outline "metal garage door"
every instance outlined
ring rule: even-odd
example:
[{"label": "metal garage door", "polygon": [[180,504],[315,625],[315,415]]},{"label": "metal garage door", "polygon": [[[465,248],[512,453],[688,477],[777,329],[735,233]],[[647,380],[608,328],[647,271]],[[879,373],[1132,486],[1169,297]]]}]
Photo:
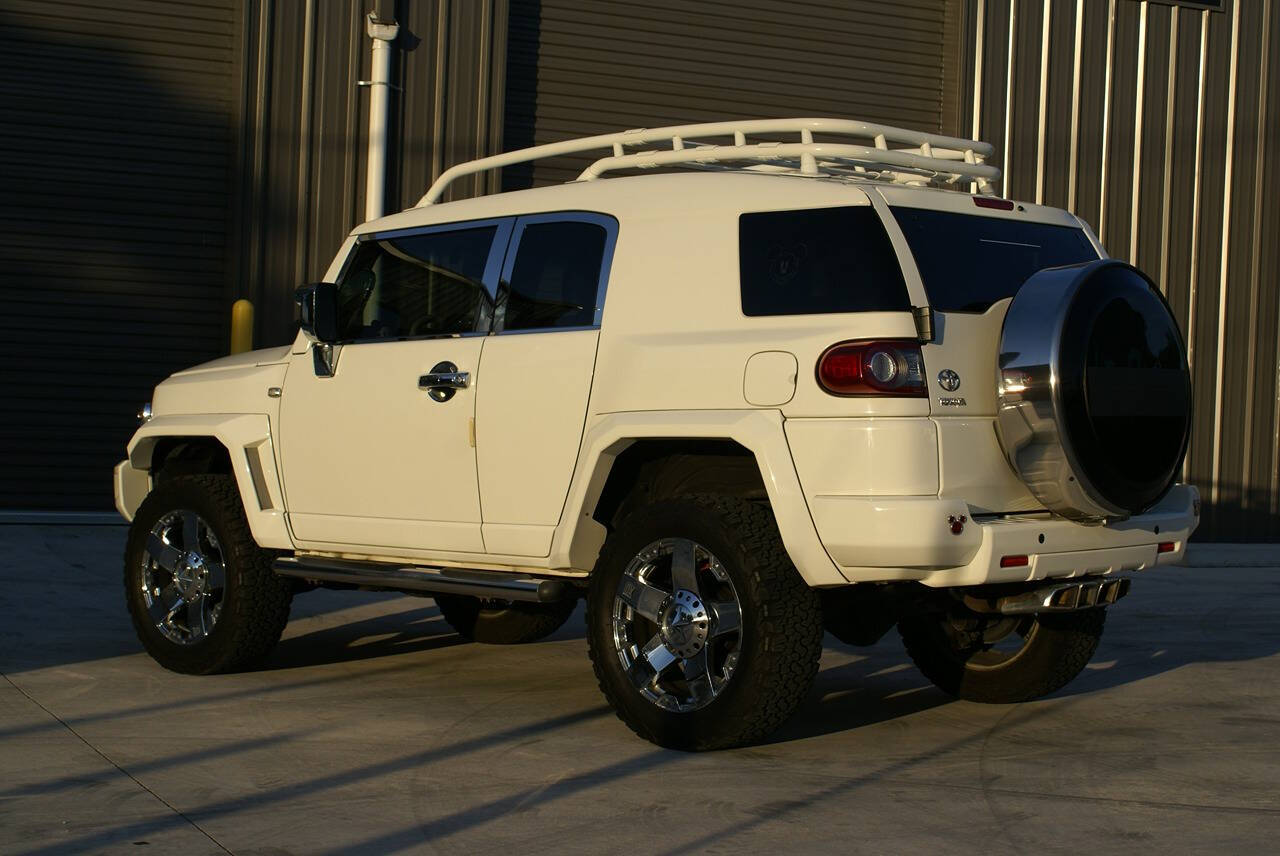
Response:
[{"label": "metal garage door", "polygon": [[[833,116],[870,120],[933,131],[943,128],[945,0],[800,0],[791,3],[774,0],[657,0],[640,4],[619,0],[511,0],[504,145],[507,150],[594,133],[687,122],[750,117]],[[572,179],[581,163],[565,159],[527,169],[508,169],[503,184],[518,187]]]},{"label": "metal garage door", "polygon": [[234,61],[238,14],[233,0],[190,0],[180,3],[140,0],[77,0],[73,3],[7,0],[0,14],[0,219],[0,288],[5,302],[0,317],[0,362],[5,418],[0,426],[0,509],[110,510],[110,472],[134,426],[134,415],[156,382],[174,369],[213,357],[222,350],[226,288],[224,250],[232,169],[232,114],[238,86]]}]

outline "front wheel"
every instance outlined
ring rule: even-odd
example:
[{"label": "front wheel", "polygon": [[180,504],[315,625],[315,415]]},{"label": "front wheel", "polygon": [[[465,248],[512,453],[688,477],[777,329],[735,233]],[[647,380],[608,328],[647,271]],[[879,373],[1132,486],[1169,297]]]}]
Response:
[{"label": "front wheel", "polygon": [[981,616],[965,614],[921,614],[903,618],[898,627],[907,651],[921,672],[941,689],[961,699],[989,703],[1013,703],[1034,700],[1058,690],[1075,678],[1092,658],[1101,637],[1105,621],[1105,609],[1100,607],[1080,611],[1016,616]]},{"label": "front wheel", "polygon": [[125,554],[124,579],[127,605],[140,641],[156,662],[171,670],[191,674],[208,674],[252,667],[265,658],[277,642],[289,617],[291,584],[271,570],[270,554],[253,541],[233,478],[223,475],[198,475],[170,479],[156,487],[141,504],[130,527]]},{"label": "front wheel", "polygon": [[805,696],[817,671],[822,641],[822,614],[818,595],[805,584],[786,555],[770,511],[742,499],[712,496],[688,496],[641,508],[625,518],[605,544],[590,583],[587,612],[589,650],[602,692],[625,724],[641,736],[663,747],[692,750],[725,748],[760,740],[790,716]]}]

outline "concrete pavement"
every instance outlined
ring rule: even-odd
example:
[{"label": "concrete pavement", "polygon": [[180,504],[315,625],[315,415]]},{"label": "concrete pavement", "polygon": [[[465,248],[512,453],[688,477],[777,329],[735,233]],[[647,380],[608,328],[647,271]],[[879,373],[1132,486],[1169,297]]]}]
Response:
[{"label": "concrete pavement", "polygon": [[894,634],[870,650],[847,647],[828,637],[821,676],[800,714],[764,746],[694,756],[658,749],[634,737],[603,704],[588,663],[580,613],[549,641],[517,648],[462,644],[426,598],[319,591],[298,597],[286,636],[265,670],[202,678],[167,673],[142,653],[125,613],[120,583],[123,527],[7,525],[0,535],[0,853],[308,853],[751,852],[770,851],[1042,853],[1247,852],[1270,850],[1280,834],[1280,548],[1194,548],[1191,566],[1139,574],[1128,599],[1112,610],[1103,644],[1090,668],[1063,692],[1035,703],[998,707],[956,702],[931,687],[910,664]]}]

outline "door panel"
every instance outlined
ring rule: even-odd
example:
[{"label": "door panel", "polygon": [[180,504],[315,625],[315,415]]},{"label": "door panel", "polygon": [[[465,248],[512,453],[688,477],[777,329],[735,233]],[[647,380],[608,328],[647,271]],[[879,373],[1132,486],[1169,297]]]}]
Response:
[{"label": "door panel", "polygon": [[[514,220],[505,218],[395,231],[361,237],[352,249],[337,283],[338,314],[333,376],[323,376],[313,364],[314,345],[295,357],[281,400],[282,463],[290,524],[298,546],[392,553],[399,549],[484,553],[474,442],[475,392],[481,353],[491,323],[500,269]],[[457,388],[422,389],[420,379],[429,373],[466,373],[467,378],[454,377]]]},{"label": "door panel", "polygon": [[487,338],[482,359],[486,384],[477,391],[476,437],[485,544],[490,553],[536,557],[549,556],[552,536],[562,512],[580,446],[590,394],[605,291],[619,224],[613,218],[584,211],[522,216],[516,220],[501,279],[503,287],[494,312],[496,335]]},{"label": "door panel", "polygon": [[562,511],[580,445],[593,372],[598,329],[524,335],[509,334],[491,337],[486,341],[482,359],[485,383],[478,391],[476,423],[479,475],[483,499],[484,538],[489,552],[543,557],[549,553],[551,538]]},{"label": "door panel", "polygon": [[281,403],[281,445],[290,522],[298,543],[483,552],[475,454],[470,435],[475,403],[473,388],[460,389],[450,400],[439,403],[418,387],[419,378],[443,360],[454,363],[460,371],[470,372],[474,387],[484,336],[348,345],[340,350],[335,377],[316,377],[310,353],[295,357]]}]

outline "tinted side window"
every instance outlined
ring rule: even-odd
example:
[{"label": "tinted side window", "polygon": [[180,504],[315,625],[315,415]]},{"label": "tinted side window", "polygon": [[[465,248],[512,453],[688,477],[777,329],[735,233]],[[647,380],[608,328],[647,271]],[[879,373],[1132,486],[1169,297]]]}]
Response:
[{"label": "tinted side window", "polygon": [[742,311],[751,316],[910,310],[910,303],[902,273],[890,241],[877,213],[869,206],[742,214],[740,218],[740,264]]},{"label": "tinted side window", "polygon": [[910,247],[933,308],[940,311],[984,311],[997,301],[1014,295],[1029,276],[1041,269],[1094,260],[1099,256],[1082,230],[1075,227],[931,210],[894,207],[893,212]]},{"label": "tinted side window", "polygon": [[505,296],[503,329],[510,330],[588,326],[593,325],[607,235],[606,228],[595,223],[575,221],[529,223],[523,228]]},{"label": "tinted side window", "polygon": [[452,334],[476,331],[483,311],[491,302],[482,280],[497,227],[489,226],[362,242],[338,284],[339,328],[342,339],[396,338]]}]

